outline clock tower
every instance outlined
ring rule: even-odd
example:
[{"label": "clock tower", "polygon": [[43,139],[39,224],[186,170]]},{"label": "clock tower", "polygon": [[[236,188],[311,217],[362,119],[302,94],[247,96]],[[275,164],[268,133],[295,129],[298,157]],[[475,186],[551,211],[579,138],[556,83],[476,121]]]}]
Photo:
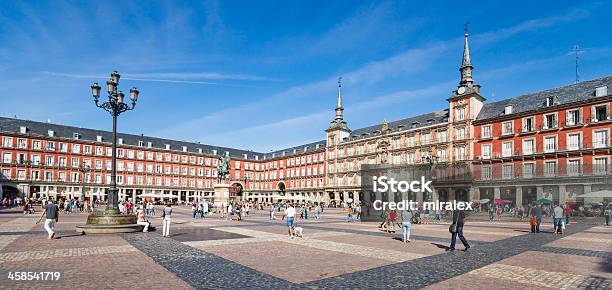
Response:
[{"label": "clock tower", "polygon": [[469,38],[468,27],[469,23],[466,21],[464,28],[464,47],[461,65],[459,69],[460,73],[460,81],[458,87],[448,99],[450,107],[449,126],[450,139],[451,143],[449,155],[451,156],[450,160],[459,162],[473,159],[473,142],[470,141],[474,139],[474,131],[472,123],[475,120],[483,106],[485,98],[480,95],[480,85],[475,84],[473,78],[473,67],[471,60],[468,38]]}]

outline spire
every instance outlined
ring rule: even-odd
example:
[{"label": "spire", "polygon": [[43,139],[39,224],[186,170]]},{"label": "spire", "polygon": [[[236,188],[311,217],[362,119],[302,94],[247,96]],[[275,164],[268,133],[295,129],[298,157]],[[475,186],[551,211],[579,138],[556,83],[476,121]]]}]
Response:
[{"label": "spire", "polygon": [[342,77],[339,77],[338,80],[338,91],[337,102],[337,106],[335,110],[336,111],[336,115],[335,119],[337,120],[341,120],[343,119],[343,115],[342,98]]},{"label": "spire", "polygon": [[462,63],[460,68],[461,76],[460,86],[466,86],[470,87],[473,85],[472,72],[473,67],[471,63],[469,46],[468,43],[468,35],[469,37],[468,28],[469,22],[464,23],[465,40],[464,45],[464,49]]},{"label": "spire", "polygon": [[350,130],[348,129],[346,121],[343,118],[343,110],[344,110],[342,106],[342,77],[338,77],[338,89],[337,102],[337,106],[335,109],[336,114],[334,119],[331,123],[329,128],[327,130],[328,132],[337,129],[346,131],[350,132]]}]

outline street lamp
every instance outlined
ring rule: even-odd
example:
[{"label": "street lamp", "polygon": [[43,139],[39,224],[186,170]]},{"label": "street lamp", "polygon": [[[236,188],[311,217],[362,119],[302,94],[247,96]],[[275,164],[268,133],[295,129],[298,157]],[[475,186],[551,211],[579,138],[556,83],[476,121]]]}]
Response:
[{"label": "street lamp", "polygon": [[[433,168],[433,165],[438,162],[438,157],[436,156],[423,156],[422,159],[422,163],[430,165],[429,166],[430,174],[431,174],[433,178],[433,174],[431,172]],[[432,197],[430,192],[426,192],[426,196],[425,200],[430,201],[431,201]]]},{"label": "street lamp", "polygon": [[85,174],[90,171],[90,166],[89,166],[84,163],[83,162],[80,166],[79,164],[78,171],[80,171],[82,174],[82,186],[81,190],[82,200],[84,202],[86,201],[85,196]]},{"label": "street lamp", "polygon": [[133,87],[130,91],[131,106],[124,102],[125,94],[118,90],[120,75],[116,70],[111,73],[111,77],[106,83],[107,85],[108,101],[100,104],[100,100],[101,87],[95,82],[91,87],[93,97],[96,106],[103,109],[111,114],[113,118],[112,145],[112,160],[111,183],[110,187],[107,191],[107,207],[105,211],[106,214],[119,214],[118,201],[118,191],[116,183],[116,173],[117,121],[117,117],[122,113],[134,109],[138,98],[139,92],[137,88]]}]

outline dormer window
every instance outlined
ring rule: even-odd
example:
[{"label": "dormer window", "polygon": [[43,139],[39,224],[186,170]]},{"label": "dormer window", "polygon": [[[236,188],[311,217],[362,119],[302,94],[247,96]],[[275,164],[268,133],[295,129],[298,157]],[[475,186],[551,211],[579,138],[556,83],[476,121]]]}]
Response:
[{"label": "dormer window", "polygon": [[295,149],[293,149],[293,154],[296,154],[297,150]]},{"label": "dormer window", "polygon": [[434,120],[432,119],[428,119],[427,121],[427,125],[432,125],[434,122]]},{"label": "dormer window", "polygon": [[138,146],[141,147],[145,146],[144,145],[144,142],[140,140],[138,142]]},{"label": "dormer window", "polygon": [[52,130],[48,130],[48,135],[49,137],[53,137],[56,135],[53,133],[56,133]]},{"label": "dormer window", "polygon": [[103,139],[102,136],[98,135],[96,137],[96,141],[98,142],[102,142]]},{"label": "dormer window", "polygon": [[285,156],[286,155],[286,151],[283,151],[282,154],[282,156]]},{"label": "dormer window", "polygon": [[513,107],[512,105],[508,105],[506,106],[505,106],[504,110],[504,114],[507,115],[512,114],[513,112]]},{"label": "dormer window", "polygon": [[165,144],[165,148],[166,150],[170,150],[170,144]]},{"label": "dormer window", "polygon": [[202,148],[198,148],[198,153],[201,154],[202,154],[203,150],[202,152]]},{"label": "dormer window", "polygon": [[225,155],[227,156],[231,155],[229,153],[229,151],[225,151]]},{"label": "dormer window", "polygon": [[411,124],[411,128],[417,128],[419,124],[418,122],[415,122]]},{"label": "dormer window", "polygon": [[182,150],[183,152],[187,152],[187,146],[182,146]]},{"label": "dormer window", "polygon": [[123,138],[118,138],[118,144],[123,145]]},{"label": "dormer window", "polygon": [[248,155],[247,154],[243,154],[243,158],[246,159],[248,159]]},{"label": "dormer window", "polygon": [[316,145],[315,149],[319,149],[320,148],[320,144],[316,144]]},{"label": "dormer window", "polygon": [[75,132],[74,134],[73,132],[73,139],[78,140],[79,140],[81,136],[80,135],[80,134]]},{"label": "dormer window", "polygon": [[27,127],[25,126],[20,126],[20,133],[22,134],[26,134],[27,132]]},{"label": "dormer window", "polygon": [[152,148],[152,142],[147,142],[147,148]]},{"label": "dormer window", "polygon": [[550,96],[546,98],[546,107],[549,107],[554,105],[554,97]]},{"label": "dormer window", "polygon": [[603,97],[608,95],[608,88],[607,86],[604,86],[596,88],[595,92],[595,96],[598,97]]},{"label": "dormer window", "polygon": [[259,156],[257,155],[255,155],[255,159],[256,161],[259,160]]}]

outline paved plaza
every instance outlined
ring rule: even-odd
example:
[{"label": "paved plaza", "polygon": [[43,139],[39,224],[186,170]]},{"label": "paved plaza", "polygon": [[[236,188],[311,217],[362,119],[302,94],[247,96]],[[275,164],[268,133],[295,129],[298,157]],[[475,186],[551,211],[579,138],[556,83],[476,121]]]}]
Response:
[{"label": "paved plaza", "polygon": [[[229,288],[269,289],[308,288],[312,289],[349,288],[504,289],[612,289],[612,228],[597,224],[601,220],[590,220],[570,224],[564,236],[553,236],[550,222],[543,225],[545,233],[529,234],[527,222],[510,221],[493,223],[478,220],[468,221],[464,232],[473,247],[468,251],[446,251],[449,242],[448,223],[412,226],[412,243],[405,244],[400,241],[401,233],[391,234],[380,231],[375,222],[344,223],[344,210],[326,209],[321,219],[300,220],[298,224],[304,228],[304,238],[289,238],[282,220],[269,221],[268,211],[253,212],[241,222],[222,220],[218,216],[192,219],[188,207],[175,207],[170,239],[161,237],[161,220],[158,216],[153,223],[160,231],[123,235],[83,236],[75,234],[75,226],[85,222],[86,214],[61,215],[57,228],[59,240],[48,240],[41,224],[35,224],[39,215],[24,215],[14,210],[0,210],[0,267],[2,274],[0,288],[7,289],[76,288],[126,288],[149,289]],[[12,271],[61,271],[60,281],[9,281],[5,276]]]}]

